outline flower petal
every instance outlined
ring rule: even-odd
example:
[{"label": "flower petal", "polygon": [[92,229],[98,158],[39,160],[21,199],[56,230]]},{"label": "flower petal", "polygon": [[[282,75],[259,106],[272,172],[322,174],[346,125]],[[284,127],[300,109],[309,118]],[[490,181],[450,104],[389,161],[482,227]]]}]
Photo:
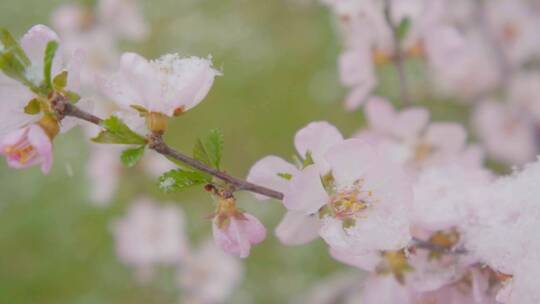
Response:
[{"label": "flower petal", "polygon": [[[247,177],[247,181],[264,186],[277,191],[284,192],[288,189],[290,181],[278,175],[283,173],[294,176],[298,173],[298,169],[289,163],[276,156],[268,156],[254,163]],[[260,200],[268,199],[268,197],[259,194],[255,194],[255,197]]]},{"label": "flower petal", "polygon": [[275,230],[275,234],[281,242],[286,245],[300,245],[308,243],[317,238],[320,226],[320,221],[316,215],[307,215],[303,212],[289,211],[285,215]]},{"label": "flower petal", "polygon": [[317,212],[322,206],[328,202],[328,195],[323,187],[317,167],[312,165],[306,168],[293,177],[287,190],[284,194],[283,203],[288,210],[301,211],[307,214],[311,214]]},{"label": "flower petal", "polygon": [[330,170],[329,166],[324,158],[324,154],[334,145],[343,141],[343,136],[336,127],[327,122],[322,121],[318,122],[312,122],[297,132],[294,140],[296,149],[301,157],[305,157],[307,152],[311,152],[315,165],[320,169],[320,173],[325,174]]}]

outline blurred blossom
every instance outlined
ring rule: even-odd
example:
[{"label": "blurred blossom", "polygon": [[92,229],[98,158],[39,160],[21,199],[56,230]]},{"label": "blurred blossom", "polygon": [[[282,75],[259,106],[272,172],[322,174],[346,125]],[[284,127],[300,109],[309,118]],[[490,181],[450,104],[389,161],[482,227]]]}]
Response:
[{"label": "blurred blossom", "polygon": [[482,160],[482,155],[475,147],[466,144],[466,130],[458,123],[438,122],[429,123],[429,113],[426,109],[418,107],[410,107],[398,113],[386,99],[374,97],[367,103],[365,111],[368,124],[368,128],[361,131],[355,136],[381,147],[381,151],[393,160],[405,165],[410,175],[414,176],[424,168],[439,164],[446,164],[454,162],[465,163],[475,166],[481,166]]},{"label": "blurred blossom", "polygon": [[148,34],[149,31],[148,26],[141,13],[137,4],[138,0],[99,0],[97,6],[97,10],[99,21],[106,25],[112,32],[122,38],[135,41],[144,39]]},{"label": "blurred blossom", "polygon": [[473,124],[474,128],[486,150],[492,158],[501,162],[513,165],[518,164],[523,164],[529,161],[533,160],[538,151],[538,136],[537,125],[527,117],[527,114],[520,111],[511,105],[492,101],[485,101],[476,108],[473,115]]},{"label": "blurred blossom", "polygon": [[117,189],[122,169],[122,165],[119,161],[121,150],[115,147],[96,145],[91,145],[89,160],[87,164],[87,173],[90,185],[90,197],[92,202],[100,206],[108,205],[112,201]]},{"label": "blurred blossom", "polygon": [[226,303],[233,292],[238,286],[242,280],[244,271],[243,266],[237,258],[227,254],[215,246],[213,242],[209,240],[203,243],[180,267],[178,276],[179,280],[179,284],[182,291],[181,303],[192,304],[213,304]]},{"label": "blurred blossom", "polygon": [[361,296],[362,291],[361,289],[363,277],[359,274],[339,272],[328,277],[319,280],[301,297],[296,301],[292,301],[292,303],[330,304],[336,303],[345,304],[353,304],[358,302],[358,300]]},{"label": "blurred blossom", "polygon": [[153,267],[161,265],[172,266],[182,262],[187,257],[189,248],[185,233],[185,222],[184,215],[181,209],[171,203],[165,206],[160,206],[146,198],[139,198],[133,202],[127,214],[113,223],[112,229],[116,247],[116,252],[121,261],[127,265],[135,268],[138,278],[143,281],[150,279],[153,273]]}]

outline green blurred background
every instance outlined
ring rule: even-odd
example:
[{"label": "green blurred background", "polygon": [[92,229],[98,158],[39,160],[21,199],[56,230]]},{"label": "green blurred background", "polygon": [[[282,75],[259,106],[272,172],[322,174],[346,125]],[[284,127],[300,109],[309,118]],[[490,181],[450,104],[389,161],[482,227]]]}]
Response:
[{"label": "green blurred background", "polygon": [[[205,135],[211,127],[223,130],[225,137],[224,167],[234,175],[243,177],[256,160],[268,154],[290,157],[294,152],[292,141],[296,130],[313,120],[326,120],[338,126],[345,135],[350,135],[363,124],[362,114],[344,112],[341,101],[346,92],[338,83],[336,61],[340,46],[330,13],[315,0],[155,0],[141,2],[152,29],[152,36],[146,43],[123,45],[123,50],[133,50],[151,58],[170,52],[203,56],[211,54],[216,66],[222,68],[224,76],[218,78],[206,101],[174,122],[167,139],[173,146],[189,152],[196,138]],[[203,217],[213,209],[211,199],[199,189],[172,195],[160,194],[155,182],[134,170],[123,177],[120,190],[109,207],[98,208],[89,203],[85,167],[89,145],[80,130],[74,130],[55,141],[55,164],[50,176],[45,177],[35,168],[24,171],[9,170],[2,160],[0,168],[0,303],[68,303],[73,304],[96,303],[174,303],[177,297],[173,272],[165,272],[150,286],[141,286],[136,283],[130,270],[114,257],[110,220],[122,215],[132,199],[143,194],[166,200],[173,200],[183,207],[188,215],[190,237],[195,244],[209,235],[211,223]],[[321,240],[302,247],[283,247],[271,233],[268,240],[255,248],[245,263],[247,269],[244,283],[235,293],[229,303],[284,303],[306,291],[311,285],[328,275],[346,268],[330,259]],[[35,23],[50,24],[49,15],[56,6],[67,1],[37,0],[2,0],[0,4],[0,24],[19,36]],[[279,202],[258,203],[250,195],[242,194],[240,198],[243,207],[261,218],[271,232],[284,211]],[[395,73],[388,72],[390,81],[383,81],[382,89],[392,96]]]}]

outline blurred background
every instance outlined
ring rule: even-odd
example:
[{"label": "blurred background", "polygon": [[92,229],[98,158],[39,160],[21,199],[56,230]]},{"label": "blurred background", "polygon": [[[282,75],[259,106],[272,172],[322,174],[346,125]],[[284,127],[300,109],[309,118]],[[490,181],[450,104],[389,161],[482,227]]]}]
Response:
[{"label": "blurred background", "polygon": [[[120,40],[119,51],[134,51],[148,58],[156,58],[168,52],[205,57],[211,55],[215,67],[222,71],[204,102],[172,122],[166,140],[170,145],[189,154],[197,138],[205,136],[213,127],[222,130],[226,139],[222,167],[234,176],[244,177],[254,162],[270,153],[290,160],[294,153],[293,138],[297,130],[312,121],[325,120],[337,126],[346,137],[352,135],[365,125],[362,111],[344,111],[343,101],[348,92],[339,82],[336,59],[345,48],[339,34],[338,18],[318,0],[160,0],[142,1],[138,4],[151,32],[142,40]],[[118,187],[106,204],[97,205],[92,199],[94,179],[88,177],[87,166],[97,149],[82,129],[78,128],[55,139],[55,161],[51,175],[45,176],[35,167],[28,170],[11,170],[0,160],[0,303],[18,304],[155,303],[177,303],[182,296],[176,269],[163,267],[150,282],[143,284],[137,279],[133,269],[122,263],[116,255],[112,227],[115,220],[124,216],[132,202],[141,196],[179,206],[186,214],[187,226],[191,247],[196,248],[211,235],[211,222],[206,218],[215,208],[212,199],[199,188],[175,194],[164,194],[158,188],[157,179],[149,176],[141,166],[130,169],[122,168],[118,159],[114,159],[113,165],[102,167],[97,179],[103,178],[106,185],[108,174],[120,177]],[[331,260],[324,243],[319,239],[305,246],[287,247],[279,244],[272,232],[285,210],[278,201],[258,202],[248,193],[240,193],[238,197],[241,207],[257,216],[266,226],[269,232],[266,242],[252,248],[252,254],[241,262],[244,268],[243,279],[226,303],[306,303],[305,296],[316,291],[323,293],[325,288],[340,280],[350,280],[348,275],[361,280],[362,273]],[[486,120],[486,129],[495,135],[495,148],[519,147],[521,138],[536,156],[539,148],[540,100],[537,96],[540,74],[525,86],[526,94],[514,94],[526,101],[519,107],[498,86],[507,86],[504,68],[501,83],[486,90],[500,107],[507,98],[519,115],[502,108]],[[534,46],[531,58],[517,63],[514,73],[536,71],[540,65],[540,41],[536,32],[540,23],[540,6],[536,0],[524,1],[536,8],[505,12],[509,2],[486,2],[485,8],[495,22],[492,31],[500,36],[503,48]],[[470,43],[482,44],[486,42],[476,37],[477,15],[463,17],[467,22],[456,22],[456,33],[464,34],[460,53],[442,38],[434,46],[442,45],[441,66],[458,79],[454,94],[481,83],[484,69],[475,67],[477,63],[495,66],[491,61],[482,59],[494,51],[492,38],[478,53]],[[471,131],[469,118],[475,108],[457,100],[456,94],[438,95],[433,93],[429,75],[425,72],[428,61],[410,55],[405,64],[408,83],[414,95],[413,104],[428,107],[432,120],[460,122]],[[0,5],[0,24],[19,38],[33,25],[40,23],[51,26],[51,13],[64,4],[89,5],[95,0],[64,1],[56,0],[1,0]],[[396,103],[399,93],[396,71],[392,64],[384,63],[376,65],[378,84],[373,95],[381,95]],[[108,51],[107,38],[86,35],[79,42],[97,50]],[[509,172],[510,165],[526,163],[528,154],[522,162],[494,162],[488,158],[488,167],[499,173]],[[471,6],[472,1],[444,1],[461,9],[460,4]],[[457,56],[456,64],[446,60],[448,54]],[[93,21],[83,14],[79,25]],[[506,151],[512,161],[517,150]],[[485,99],[484,92],[469,99]],[[468,142],[475,142],[477,138],[469,133]],[[529,24],[525,17],[530,13],[533,22]],[[319,285],[326,278],[338,279]],[[531,134],[522,139],[523,129]],[[469,25],[474,36],[467,32]]]},{"label": "blurred background", "polygon": [[[273,154],[288,158],[295,152],[292,143],[296,130],[313,120],[327,120],[336,125],[348,136],[362,125],[362,114],[346,112],[342,109],[341,101],[345,92],[337,80],[336,59],[340,47],[329,11],[316,2],[283,0],[265,1],[235,0],[155,0],[140,2],[152,32],[146,42],[121,44],[121,49],[136,51],[151,59],[170,52],[202,56],[212,55],[215,66],[222,69],[224,76],[219,77],[206,100],[193,110],[172,122],[172,129],[167,139],[174,147],[190,152],[196,138],[203,136],[212,128],[220,128],[225,135],[224,167],[233,175],[244,177],[253,163],[264,155]],[[110,205],[96,208],[89,200],[89,189],[85,169],[90,143],[79,128],[55,140],[55,163],[50,176],[44,177],[37,167],[27,170],[9,170],[3,160],[0,164],[0,303],[71,303],[174,303],[179,295],[174,271],[164,271],[149,285],[138,284],[129,268],[120,263],[114,254],[111,221],[125,213],[126,207],[134,198],[143,195],[176,202],[187,214],[189,235],[194,244],[208,236],[212,224],[204,217],[214,210],[208,195],[197,189],[183,193],[168,195],[160,193],[155,180],[138,173],[137,169],[128,170],[121,180],[119,189]],[[282,303],[303,293],[316,281],[345,268],[329,258],[325,245],[319,240],[307,246],[283,247],[270,232],[266,242],[253,248],[252,255],[245,262],[246,270],[244,279],[229,303]],[[39,23],[50,25],[50,15],[55,7],[71,1],[41,0],[2,0],[0,4],[1,26],[9,28],[18,38],[33,25]],[[241,194],[241,206],[258,216],[272,232],[284,211],[279,202],[256,202],[249,194]]]}]

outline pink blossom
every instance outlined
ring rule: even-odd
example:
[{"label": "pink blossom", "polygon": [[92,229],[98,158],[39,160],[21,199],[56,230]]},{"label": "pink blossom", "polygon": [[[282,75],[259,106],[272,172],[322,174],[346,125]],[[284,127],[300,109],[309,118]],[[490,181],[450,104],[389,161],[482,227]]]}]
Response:
[{"label": "pink blossom", "polygon": [[532,121],[528,118],[526,114],[511,106],[491,101],[487,101],[482,103],[476,108],[472,118],[474,127],[489,156],[504,163],[516,165],[523,164],[533,159],[537,152],[535,127]]},{"label": "pink blossom", "polygon": [[149,32],[148,24],[145,21],[137,4],[138,1],[134,0],[100,0],[97,7],[98,17],[100,23],[120,37],[136,41],[142,40],[148,36]]},{"label": "pink blossom", "polygon": [[203,304],[212,303],[225,303],[241,282],[244,274],[243,264],[237,258],[227,254],[215,246],[215,244],[208,239],[200,245],[179,268],[179,272],[178,276],[180,288],[182,289],[181,298],[181,303],[199,303]]},{"label": "pink blossom", "polygon": [[91,201],[97,205],[102,206],[108,205],[111,201],[115,194],[117,189],[122,171],[122,166],[119,160],[121,150],[117,147],[98,145],[91,146],[89,159],[87,165],[87,174],[90,186],[90,195]]},{"label": "pink blossom", "polygon": [[284,205],[291,210],[302,210],[307,213],[314,212],[325,205],[329,210],[323,218],[323,225],[320,231],[320,235],[332,248],[354,252],[364,252],[374,250],[397,250],[403,248],[410,239],[407,209],[412,199],[412,193],[408,178],[404,174],[400,167],[386,159],[367,143],[357,139],[349,139],[332,147],[325,156],[332,170],[333,184],[325,189],[318,174],[309,166],[291,180],[291,187],[284,195]]},{"label": "pink blossom", "polygon": [[0,140],[0,154],[5,156],[9,166],[13,168],[27,168],[36,165],[41,165],[41,169],[44,174],[46,174],[50,171],[52,163],[52,144],[51,140],[43,128],[36,124],[32,124],[32,125],[13,131]]},{"label": "pink blossom", "polygon": [[379,146],[391,159],[405,165],[410,173],[414,175],[420,170],[429,166],[457,162],[480,166],[482,161],[482,153],[476,148],[466,145],[466,130],[459,124],[455,123],[437,122],[429,124],[429,113],[423,108],[411,107],[397,113],[389,102],[381,98],[373,98],[366,104],[366,112],[369,128],[360,132],[357,136]]},{"label": "pink blossom", "polygon": [[[319,174],[327,174],[330,169],[329,165],[324,155],[332,146],[343,141],[343,137],[336,127],[326,122],[313,122],[298,131],[294,141],[296,149],[301,159],[306,158],[308,153],[315,164],[306,169],[315,176],[319,176]],[[276,156],[267,156],[253,165],[248,175],[247,180],[284,193],[289,192],[295,182],[289,179],[292,179],[300,174],[300,169],[284,160]],[[276,229],[276,235],[284,244],[293,245],[302,244],[313,240],[318,234],[319,220],[317,216],[309,214],[297,206],[293,206]],[[289,208],[290,197],[283,201],[284,205]],[[267,199],[267,197],[260,195],[254,195],[258,199]],[[317,206],[310,211],[315,212],[319,210]],[[313,189],[321,194],[319,187]],[[309,198],[306,198],[306,203],[309,203]],[[307,194],[309,197],[309,190]]]},{"label": "pink blossom", "polygon": [[229,217],[229,221],[223,222],[222,226],[218,222],[218,216],[213,222],[213,234],[216,244],[226,252],[245,258],[249,256],[251,246],[262,242],[266,237],[266,230],[262,223],[255,217],[247,213],[242,213],[241,215]]},{"label": "pink blossom", "polygon": [[466,225],[468,220],[471,202],[474,198],[472,192],[479,188],[486,187],[492,180],[492,175],[486,170],[476,167],[466,166],[462,166],[458,164],[449,164],[442,166],[435,166],[427,168],[419,175],[414,187],[414,198],[412,206],[411,219],[416,227],[433,231],[444,230]]},{"label": "pink blossom", "polygon": [[113,222],[113,232],[116,248],[116,252],[121,261],[130,266],[135,267],[142,280],[147,280],[152,273],[152,267],[158,265],[174,265],[184,260],[188,253],[188,247],[185,234],[185,220],[181,209],[172,205],[161,207],[150,200],[145,198],[141,198],[134,201],[126,216]]},{"label": "pink blossom", "polygon": [[[24,112],[24,108],[30,100],[36,97],[26,86],[0,73],[0,85],[2,89],[0,96],[0,136],[4,135],[37,121],[40,119],[40,115],[29,115]],[[52,40],[59,41],[57,34],[47,27],[43,25],[35,25],[21,38],[20,42],[21,46],[32,63],[26,70],[26,78],[38,87],[43,79],[43,59],[47,43]],[[75,91],[78,89],[78,79],[79,69],[83,55],[78,51],[70,55],[67,59],[60,55],[55,56],[52,67],[52,73],[53,77],[63,70],[68,70],[68,78],[67,89]]]},{"label": "pink blossom", "polygon": [[121,58],[119,72],[109,77],[100,79],[102,92],[121,106],[125,108],[136,105],[141,106],[150,112],[158,112],[171,117],[190,109],[202,101],[212,86],[215,76],[220,75],[218,71],[212,68],[210,60],[196,57],[181,58],[176,54],[165,55],[156,60],[149,61],[135,53],[124,53]]},{"label": "pink blossom", "polygon": [[304,212],[288,211],[275,229],[275,234],[282,244],[289,245],[299,245],[311,242],[319,236],[318,233],[321,225],[320,221],[316,215],[306,216]]},{"label": "pink blossom", "polygon": [[474,32],[462,34],[456,29],[447,25],[446,27],[435,27],[426,35],[425,46],[431,71],[436,84],[441,93],[448,95],[455,94],[468,100],[495,88],[495,86],[499,83],[500,77],[496,59],[492,49],[478,33]]}]

